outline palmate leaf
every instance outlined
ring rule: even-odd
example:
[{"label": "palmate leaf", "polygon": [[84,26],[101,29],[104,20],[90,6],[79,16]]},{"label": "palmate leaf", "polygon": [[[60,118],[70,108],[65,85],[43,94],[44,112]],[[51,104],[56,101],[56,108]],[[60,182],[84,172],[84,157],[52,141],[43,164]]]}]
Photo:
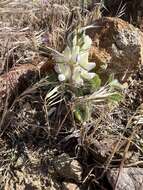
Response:
[{"label": "palmate leaf", "polygon": [[108,101],[112,103],[118,103],[123,100],[123,95],[121,93],[117,92],[113,93],[110,97],[109,95]]},{"label": "palmate leaf", "polygon": [[113,80],[109,83],[109,85],[110,87],[116,89],[123,89],[123,85],[118,82],[119,81],[115,79]]},{"label": "palmate leaf", "polygon": [[75,107],[74,113],[75,117],[75,119],[79,122],[83,123],[85,121],[89,120],[90,114],[90,110],[88,105],[86,104],[77,104]]},{"label": "palmate leaf", "polygon": [[96,74],[94,78],[90,80],[90,82],[92,90],[98,90],[101,86],[101,80],[99,76],[99,75]]}]

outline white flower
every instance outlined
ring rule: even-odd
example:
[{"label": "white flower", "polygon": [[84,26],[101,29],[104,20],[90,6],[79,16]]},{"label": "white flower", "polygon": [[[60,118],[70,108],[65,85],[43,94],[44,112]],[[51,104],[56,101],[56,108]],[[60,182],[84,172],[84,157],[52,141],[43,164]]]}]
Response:
[{"label": "white flower", "polygon": [[62,56],[59,55],[55,56],[55,60],[57,64],[61,64],[68,63],[70,61],[71,57],[71,49],[67,46],[63,52],[62,51]]},{"label": "white flower", "polygon": [[71,60],[72,65],[73,64],[77,63],[77,58],[79,57],[80,47],[79,46],[75,46],[73,47],[71,53],[72,51]]},{"label": "white flower", "polygon": [[76,59],[77,64],[80,60],[80,55],[78,54],[76,58]]},{"label": "white flower", "polygon": [[65,62],[69,62],[71,58],[72,54],[71,55],[71,50],[68,45],[63,52],[64,60]]},{"label": "white flower", "polygon": [[67,64],[56,64],[55,67],[55,71],[59,74],[63,74],[65,76],[65,80],[67,80],[71,78],[71,69],[69,65]]},{"label": "white flower", "polygon": [[75,84],[77,85],[75,86],[82,86],[84,83],[83,79],[81,77],[82,68],[78,66],[77,65],[74,69],[72,77],[72,79],[74,83]]},{"label": "white flower", "polygon": [[85,70],[89,71],[93,69],[96,65],[94,62],[88,62],[88,59],[89,53],[87,52],[83,53],[80,54],[79,65],[85,69]]},{"label": "white flower", "polygon": [[89,62],[86,67],[85,67],[87,71],[91,71],[94,67],[95,68],[96,65],[95,62]]},{"label": "white flower", "polygon": [[[90,48],[92,44],[92,42],[91,38],[84,33],[83,33],[81,38],[79,40],[80,43],[83,44],[81,48],[80,46],[80,50],[83,51],[88,51]],[[77,41],[77,35],[75,35],[73,39],[73,43],[72,41],[73,45],[74,48],[76,45],[80,45],[78,44],[77,43],[78,39]]]},{"label": "white flower", "polygon": [[65,79],[66,79],[64,74],[59,74],[58,77],[59,81],[62,81],[60,82],[65,81]]},{"label": "white flower", "polygon": [[95,73],[91,72],[88,71],[90,71],[96,66],[95,63],[92,62],[88,62],[89,52],[90,46],[91,48],[92,41],[88,35],[82,34],[82,36],[78,40],[79,44],[77,44],[77,40],[78,36],[76,35],[73,40],[73,46],[70,48],[68,45],[62,53],[62,56],[59,55],[55,58],[57,63],[55,67],[55,71],[59,74],[58,77],[59,81],[67,81],[72,79],[72,83],[76,86],[80,86],[84,85],[84,80],[91,80],[94,76],[95,78]]},{"label": "white flower", "polygon": [[81,51],[87,51],[88,52],[92,44],[92,41],[90,37],[84,34],[83,35],[84,42],[82,48],[81,46]]},{"label": "white flower", "polygon": [[90,80],[95,77],[96,74],[92,72],[88,72],[84,70],[81,74],[81,76],[83,79]]}]

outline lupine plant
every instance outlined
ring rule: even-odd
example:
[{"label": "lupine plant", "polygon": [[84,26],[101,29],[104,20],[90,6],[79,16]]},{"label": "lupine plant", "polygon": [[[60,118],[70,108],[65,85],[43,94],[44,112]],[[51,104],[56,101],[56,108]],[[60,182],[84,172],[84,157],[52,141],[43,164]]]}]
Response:
[{"label": "lupine plant", "polygon": [[57,72],[58,76],[58,80],[63,83],[67,83],[69,86],[69,88],[72,87],[74,96],[75,98],[75,104],[74,111],[75,115],[78,120],[83,122],[84,121],[90,119],[92,106],[93,104],[102,103],[106,101],[107,102],[113,105],[114,105],[122,99],[122,94],[118,91],[122,89],[122,85],[110,75],[108,82],[102,86],[101,85],[101,80],[99,76],[95,72],[95,68],[96,64],[93,62],[89,62],[88,60],[90,47],[91,49],[92,42],[91,38],[87,35],[86,35],[84,30],[79,30],[74,33],[73,37],[70,41],[69,45],[66,47],[62,53],[55,56],[56,63],[55,66],[55,71]]},{"label": "lupine plant", "polygon": [[[70,91],[72,95],[72,99],[74,103],[74,112],[75,116],[78,121],[83,122],[88,121],[91,117],[92,109],[93,105],[104,103],[108,103],[111,105],[116,105],[122,98],[121,90],[123,89],[122,85],[118,81],[113,78],[113,75],[109,76],[109,80],[104,84],[102,86],[102,82],[98,74],[95,72],[96,68],[96,63],[88,61],[89,57],[89,53],[92,43],[91,38],[86,34],[84,29],[79,29],[69,35],[67,45],[61,54],[55,50],[48,48],[50,50],[54,53],[55,64],[54,68],[59,82],[62,86],[62,90],[66,91]],[[60,88],[55,88],[52,92],[57,93]]]}]

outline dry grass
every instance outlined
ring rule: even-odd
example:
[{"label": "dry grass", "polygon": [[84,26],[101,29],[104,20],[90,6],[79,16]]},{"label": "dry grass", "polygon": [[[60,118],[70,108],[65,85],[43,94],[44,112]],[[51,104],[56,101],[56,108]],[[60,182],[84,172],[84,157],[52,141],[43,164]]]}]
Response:
[{"label": "dry grass", "polygon": [[[135,121],[142,117],[142,111],[137,112],[142,100],[138,100],[138,95],[142,93],[142,77],[138,79],[134,79],[134,81],[126,93],[126,101],[116,108],[111,110],[105,105],[99,105],[94,107],[92,119],[91,121],[83,125],[75,122],[72,114],[73,108],[72,102],[64,98],[64,92],[60,91],[55,97],[52,97],[48,103],[46,97],[47,93],[57,85],[53,80],[51,81],[47,78],[42,79],[27,89],[18,97],[15,100],[9,109],[5,111],[5,119],[6,123],[2,123],[3,129],[0,135],[0,141],[1,145],[0,152],[0,175],[1,189],[7,190],[17,184],[17,189],[24,189],[27,184],[26,179],[29,179],[32,184],[41,190],[42,182],[44,183],[43,189],[49,188],[51,184],[50,179],[46,188],[47,176],[53,180],[52,171],[50,169],[43,174],[45,168],[51,165],[49,161],[54,154],[60,154],[60,151],[66,151],[72,156],[77,157],[85,170],[83,177],[83,183],[81,186],[85,189],[95,186],[101,187],[100,183],[103,178],[101,178],[110,168],[115,167],[123,166],[123,164],[130,165],[135,161],[139,161],[143,159],[141,122],[136,132],[134,129],[137,125]],[[14,0],[6,0],[0,2],[0,15],[1,19],[0,26],[0,50],[1,54],[0,65],[1,73],[7,72],[7,70],[17,64],[23,64],[32,62],[37,55],[37,47],[40,43],[60,51],[62,50],[66,43],[67,34],[75,28],[79,23],[84,26],[91,23],[94,19],[100,17],[99,7],[95,7],[94,12],[86,12],[86,14],[82,15],[79,1],[63,0],[49,0],[45,3],[40,3],[43,1],[21,0],[22,1]],[[142,71],[136,76],[141,76]],[[52,102],[56,102],[55,106]],[[96,175],[100,168],[100,172]]]}]

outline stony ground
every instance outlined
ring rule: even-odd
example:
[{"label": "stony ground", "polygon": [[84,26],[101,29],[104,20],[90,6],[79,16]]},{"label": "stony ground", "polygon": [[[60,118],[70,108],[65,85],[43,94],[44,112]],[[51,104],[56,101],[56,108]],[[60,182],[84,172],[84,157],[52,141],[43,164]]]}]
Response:
[{"label": "stony ground", "polygon": [[[17,94],[10,106],[5,110],[1,116],[0,125],[1,130],[0,135],[0,189],[5,190],[72,190],[81,189],[85,190],[102,189],[100,190],[124,189],[137,190],[142,189],[143,179],[143,124],[143,70],[142,45],[143,35],[141,31],[135,27],[119,19],[113,18],[100,19],[101,15],[97,9],[92,16],[92,13],[83,14],[85,24],[95,21],[103,27],[95,31],[90,30],[88,33],[94,40],[90,58],[91,60],[95,60],[97,64],[97,69],[100,64],[108,64],[108,69],[103,73],[98,70],[103,79],[107,77],[108,73],[115,71],[116,76],[125,86],[124,94],[125,100],[111,110],[106,104],[99,104],[94,108],[93,113],[92,120],[82,125],[73,122],[72,113],[68,110],[69,102],[65,101],[54,106],[49,110],[48,104],[45,103],[45,98],[53,83],[44,72],[43,76],[32,79],[32,84],[26,87],[24,91]],[[72,30],[76,24],[76,20],[81,19],[75,7],[80,5],[73,2],[61,2],[62,6],[56,2],[51,1],[45,4],[37,4],[36,1],[2,1],[0,4],[2,20],[0,24],[1,50],[1,60],[0,64],[2,76],[17,64],[24,65],[28,63],[36,65],[40,61],[50,62],[51,56],[35,50],[37,46],[37,39],[42,38],[44,44],[61,51],[65,43],[66,33]]]}]

